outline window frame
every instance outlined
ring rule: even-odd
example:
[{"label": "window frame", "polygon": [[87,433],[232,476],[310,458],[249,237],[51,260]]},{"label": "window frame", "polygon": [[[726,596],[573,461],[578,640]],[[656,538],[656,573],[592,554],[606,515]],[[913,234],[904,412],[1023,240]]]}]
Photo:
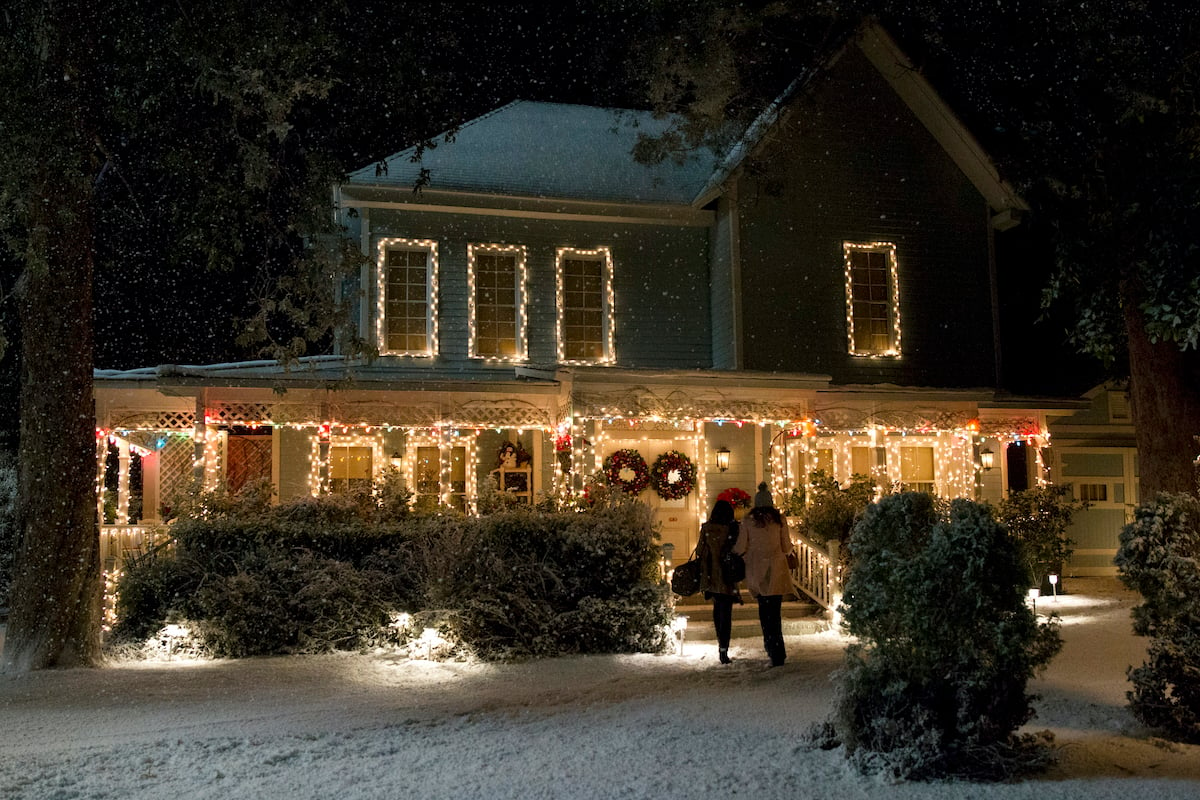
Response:
[{"label": "window frame", "polygon": [[[556,249],[555,267],[556,281],[556,332],[558,361],[562,364],[610,364],[615,362],[614,331],[614,314],[615,304],[613,284],[613,259],[610,247],[602,246],[589,249],[561,246]],[[602,355],[597,359],[566,358],[564,262],[572,259],[598,261],[602,264],[601,313],[601,345]]]},{"label": "window frame", "polygon": [[[520,362],[528,360],[527,269],[527,247],[523,245],[514,245],[490,243],[469,243],[468,248],[468,356],[475,359],[500,362]],[[515,316],[515,353],[511,356],[480,353],[478,345],[477,292],[477,256],[481,254],[490,255],[511,253],[516,255],[516,264],[514,288],[515,296],[514,308]]]},{"label": "window frame", "polygon": [[371,448],[370,480],[373,482],[378,480],[386,464],[386,449],[380,435],[328,434],[319,430],[312,438],[312,447],[310,483],[310,492],[314,495],[344,493],[340,490],[334,491],[332,469],[334,458],[334,450],[338,448]]},{"label": "window frame", "polygon": [[[880,241],[866,243],[843,241],[846,301],[847,347],[850,356],[862,358],[898,358],[902,355],[897,249],[895,243]],[[888,336],[888,347],[883,350],[856,348],[854,321],[855,287],[852,258],[854,253],[884,253],[888,260],[886,299]],[[881,301],[864,301],[877,304]]]},{"label": "window frame", "polygon": [[[414,239],[398,237],[388,237],[378,240],[375,276],[376,290],[376,341],[380,355],[395,355],[433,358],[438,355],[439,324],[438,319],[438,243],[431,239]],[[388,347],[387,318],[387,254],[392,251],[423,252],[427,253],[426,298],[426,332],[427,346],[424,350],[392,349]]]},{"label": "window frame", "polygon": [[[412,492],[409,508],[415,508],[422,497],[435,497],[437,507],[459,507],[454,501],[454,497],[461,497],[462,511],[469,514],[475,514],[478,494],[477,473],[478,469],[477,432],[466,432],[455,434],[444,432],[413,433],[407,438],[402,460],[405,484]],[[419,490],[417,466],[419,451],[424,448],[436,449],[438,453],[438,488],[436,496]],[[455,449],[462,451],[464,473],[462,491],[456,491],[452,480],[453,458]]]}]

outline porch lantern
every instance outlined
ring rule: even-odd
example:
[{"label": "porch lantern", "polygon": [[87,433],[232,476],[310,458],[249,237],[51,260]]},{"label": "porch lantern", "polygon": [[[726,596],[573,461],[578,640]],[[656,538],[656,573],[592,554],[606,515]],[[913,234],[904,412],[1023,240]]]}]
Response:
[{"label": "porch lantern", "polygon": [[729,467],[730,455],[729,448],[721,447],[716,450],[715,456],[717,468],[722,472],[727,471]]},{"label": "porch lantern", "polygon": [[995,454],[990,447],[985,445],[980,452],[980,462],[981,466],[984,471],[990,471],[994,466]]}]

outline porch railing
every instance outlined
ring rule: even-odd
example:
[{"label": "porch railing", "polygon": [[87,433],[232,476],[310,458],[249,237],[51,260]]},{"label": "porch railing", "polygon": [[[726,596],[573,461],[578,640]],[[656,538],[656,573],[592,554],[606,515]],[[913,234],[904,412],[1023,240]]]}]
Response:
[{"label": "porch railing", "polygon": [[167,527],[160,525],[145,525],[115,524],[100,526],[100,562],[103,570],[110,572],[121,568],[127,558],[146,552],[167,537]]},{"label": "porch railing", "polygon": [[798,566],[792,571],[793,583],[798,593],[807,596],[826,610],[835,610],[841,595],[839,559],[839,543],[833,540],[826,546],[822,546],[792,529],[791,536],[798,558]]}]

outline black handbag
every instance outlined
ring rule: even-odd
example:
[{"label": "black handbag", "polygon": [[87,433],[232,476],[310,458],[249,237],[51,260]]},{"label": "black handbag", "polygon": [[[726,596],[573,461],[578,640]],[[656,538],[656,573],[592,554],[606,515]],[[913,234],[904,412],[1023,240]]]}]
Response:
[{"label": "black handbag", "polygon": [[722,576],[726,583],[733,585],[738,583],[745,579],[746,573],[746,566],[743,557],[729,550],[722,557],[721,562]]},{"label": "black handbag", "polygon": [[671,578],[671,588],[674,593],[684,597],[692,595],[699,591],[701,580],[701,561],[694,557],[688,561],[674,568]]},{"label": "black handbag", "polygon": [[740,535],[740,526],[735,522],[732,526],[732,537],[727,542],[725,550],[720,559],[722,576],[725,583],[734,586],[745,579],[746,573],[746,565],[743,557],[732,551]]}]

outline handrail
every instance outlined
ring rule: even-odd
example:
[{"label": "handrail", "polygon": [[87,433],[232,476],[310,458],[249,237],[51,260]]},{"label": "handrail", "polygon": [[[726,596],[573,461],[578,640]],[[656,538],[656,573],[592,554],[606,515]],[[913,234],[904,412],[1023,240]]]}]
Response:
[{"label": "handrail", "polygon": [[834,540],[823,546],[815,542],[793,529],[790,534],[798,559],[797,567],[792,572],[793,584],[797,591],[809,597],[823,608],[829,610],[836,610],[841,594],[839,558],[839,542]]},{"label": "handrail", "polygon": [[101,524],[100,529],[100,562],[103,570],[119,569],[129,555],[140,553],[150,549],[161,539],[165,537],[166,526],[159,524]]}]

